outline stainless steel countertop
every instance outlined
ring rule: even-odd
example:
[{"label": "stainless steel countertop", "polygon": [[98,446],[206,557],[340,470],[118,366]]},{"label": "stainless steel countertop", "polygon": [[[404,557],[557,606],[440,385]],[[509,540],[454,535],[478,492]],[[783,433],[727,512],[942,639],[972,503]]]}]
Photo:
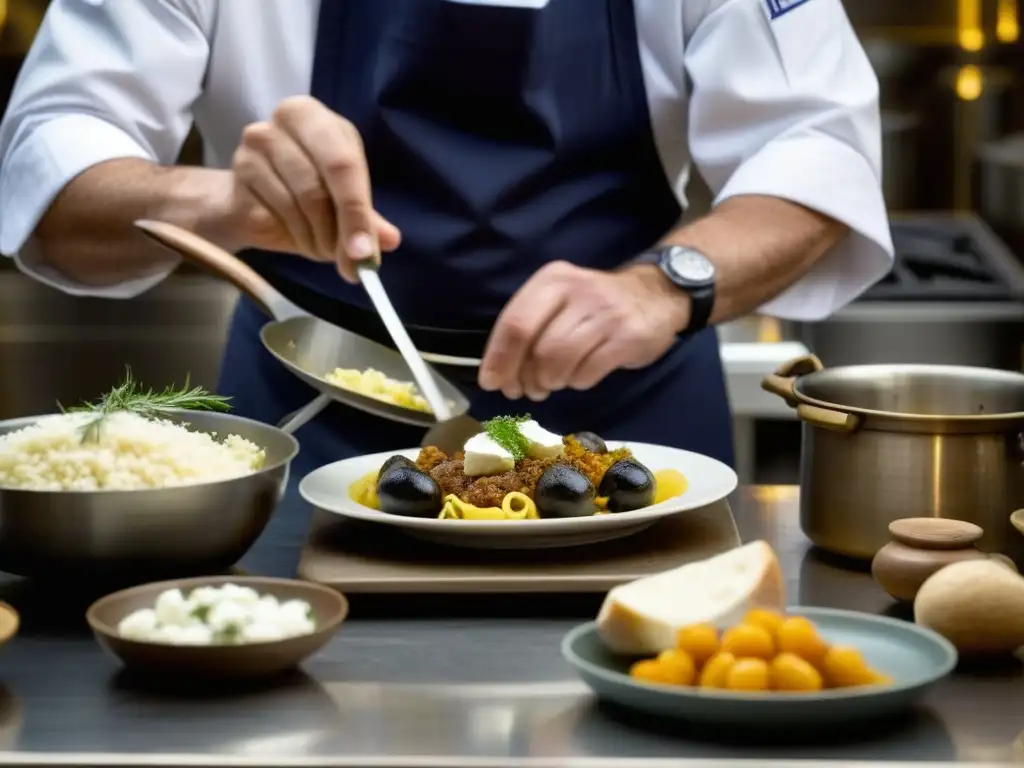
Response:
[{"label": "stainless steel countertop", "polygon": [[[809,735],[787,744],[776,735],[734,744],[606,708],[593,700],[559,656],[559,640],[571,626],[594,615],[599,601],[596,597],[446,599],[354,597],[352,616],[329,647],[297,674],[272,686],[238,690],[157,689],[127,675],[93,643],[80,616],[88,596],[65,584],[57,591],[7,578],[0,582],[0,596],[22,611],[23,632],[0,653],[0,765],[321,766],[458,766],[462,768],[655,768],[690,765],[727,766],[738,760],[757,758],[762,766],[786,765],[795,760],[925,764],[1022,759],[1018,736],[1024,726],[1024,700],[1020,666],[960,673],[933,691],[921,712],[865,730]],[[792,602],[898,614],[866,573],[839,568],[811,552],[798,527],[796,488],[751,487],[738,492],[732,504],[743,539],[769,539],[781,557]],[[290,492],[269,530],[242,564],[251,572],[292,576],[310,513]]]}]

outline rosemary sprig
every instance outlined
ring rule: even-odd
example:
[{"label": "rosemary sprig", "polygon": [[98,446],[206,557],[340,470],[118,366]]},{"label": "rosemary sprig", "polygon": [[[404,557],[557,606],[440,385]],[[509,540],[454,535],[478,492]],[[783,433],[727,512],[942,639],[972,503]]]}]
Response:
[{"label": "rosemary sprig", "polygon": [[109,415],[116,412],[128,412],[150,419],[164,418],[171,409],[206,411],[230,411],[229,397],[212,394],[201,387],[191,387],[188,376],[182,388],[168,387],[158,393],[151,388],[144,388],[134,380],[130,367],[126,367],[125,379],[96,402],[83,404],[66,409],[58,403],[62,412],[69,413],[83,412],[95,414],[95,418],[88,421],[83,425],[83,442],[97,442],[103,423]]}]

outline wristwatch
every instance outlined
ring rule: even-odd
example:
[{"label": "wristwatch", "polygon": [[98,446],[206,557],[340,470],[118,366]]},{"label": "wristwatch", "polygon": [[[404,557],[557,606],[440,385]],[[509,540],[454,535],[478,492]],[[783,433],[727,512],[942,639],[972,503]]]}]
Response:
[{"label": "wristwatch", "polygon": [[715,302],[715,290],[716,270],[711,261],[698,250],[682,246],[670,246],[644,251],[632,263],[655,263],[675,286],[689,295],[691,302],[691,310],[689,323],[682,333],[689,335],[707,327]]}]

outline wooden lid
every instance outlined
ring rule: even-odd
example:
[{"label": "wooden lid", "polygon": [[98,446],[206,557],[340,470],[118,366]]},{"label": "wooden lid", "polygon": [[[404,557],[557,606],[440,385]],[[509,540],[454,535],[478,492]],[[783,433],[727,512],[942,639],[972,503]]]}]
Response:
[{"label": "wooden lid", "polygon": [[981,539],[984,533],[982,528],[972,523],[960,520],[933,517],[919,517],[896,520],[889,524],[889,531],[893,539],[908,546],[925,549],[940,550],[960,549],[970,547]]}]

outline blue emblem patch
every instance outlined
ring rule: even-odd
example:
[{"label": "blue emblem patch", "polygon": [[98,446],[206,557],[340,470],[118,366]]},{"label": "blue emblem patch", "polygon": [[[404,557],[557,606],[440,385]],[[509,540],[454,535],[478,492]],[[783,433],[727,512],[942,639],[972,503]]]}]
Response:
[{"label": "blue emblem patch", "polygon": [[772,20],[775,20],[810,1],[811,0],[765,0]]}]

